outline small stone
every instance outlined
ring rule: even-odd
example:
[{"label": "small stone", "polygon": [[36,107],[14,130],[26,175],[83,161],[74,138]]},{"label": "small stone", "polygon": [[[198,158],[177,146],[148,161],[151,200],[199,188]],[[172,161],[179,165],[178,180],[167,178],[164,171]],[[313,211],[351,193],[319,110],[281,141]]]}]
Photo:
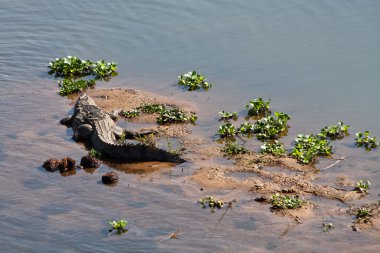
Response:
[{"label": "small stone", "polygon": [[48,159],[48,160],[44,162],[43,167],[48,171],[53,172],[59,169],[60,165],[61,165],[62,161],[58,159]]},{"label": "small stone", "polygon": [[100,161],[96,158],[90,155],[85,155],[87,156],[83,156],[81,159],[80,165],[84,167],[82,168],[98,168],[100,165]]},{"label": "small stone", "polygon": [[103,175],[102,176],[102,182],[105,184],[113,184],[117,182],[118,182],[118,175],[114,172],[109,172]]},{"label": "small stone", "polygon": [[75,166],[76,162],[75,160],[69,157],[64,157],[66,158],[63,158],[59,167],[60,171],[61,172],[65,172],[73,170],[75,170]]}]

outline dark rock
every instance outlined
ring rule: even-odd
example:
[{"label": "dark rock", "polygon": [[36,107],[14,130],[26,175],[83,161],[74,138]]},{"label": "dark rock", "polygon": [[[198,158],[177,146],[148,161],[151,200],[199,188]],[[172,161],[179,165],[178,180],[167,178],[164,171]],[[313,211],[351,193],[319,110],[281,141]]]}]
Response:
[{"label": "dark rock", "polygon": [[59,169],[61,165],[62,161],[63,160],[57,159],[48,159],[48,160],[44,162],[43,167],[48,171],[53,172]]},{"label": "dark rock", "polygon": [[102,182],[105,184],[113,184],[117,182],[118,180],[118,175],[114,172],[109,172],[103,175],[102,176]]},{"label": "dark rock", "polygon": [[69,157],[64,157],[66,158],[63,158],[59,167],[61,173],[63,172],[72,171],[70,170],[75,170],[75,166],[76,162],[75,160]]},{"label": "dark rock", "polygon": [[87,156],[83,156],[81,159],[80,165],[84,168],[98,168],[100,165],[100,161],[96,158],[90,155],[85,155]]}]

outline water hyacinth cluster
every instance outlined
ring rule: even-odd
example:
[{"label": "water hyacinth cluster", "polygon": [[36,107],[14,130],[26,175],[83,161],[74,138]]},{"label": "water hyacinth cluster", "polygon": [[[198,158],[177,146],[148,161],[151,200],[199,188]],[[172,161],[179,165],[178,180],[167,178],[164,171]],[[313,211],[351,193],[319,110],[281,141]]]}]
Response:
[{"label": "water hyacinth cluster", "polygon": [[364,133],[360,132],[356,133],[356,139],[355,137],[356,145],[359,147],[365,147],[366,150],[369,151],[372,149],[376,148],[380,145],[379,144],[376,139],[376,137],[370,137],[370,131],[365,131]]},{"label": "water hyacinth cluster", "polygon": [[196,90],[201,89],[207,90],[213,86],[214,85],[207,82],[206,83],[206,79],[202,74],[198,73],[194,70],[195,71],[189,72],[184,73],[177,77],[179,78],[178,83],[181,86],[185,87],[188,91],[192,91]]},{"label": "water hyacinth cluster", "polygon": [[236,142],[227,142],[225,146],[221,151],[227,154],[228,155],[234,155],[247,153],[248,151],[245,147],[240,145]]},{"label": "water hyacinth cluster", "polygon": [[324,156],[332,154],[333,150],[332,151],[333,147],[328,140],[319,137],[315,135],[305,135],[299,134],[295,140],[295,145],[291,151],[291,155],[299,161],[305,164],[315,162],[316,156]]},{"label": "water hyacinth cluster", "polygon": [[272,205],[272,207],[275,209],[296,209],[302,207],[305,203],[306,202],[297,195],[280,195],[278,192],[271,197]]},{"label": "water hyacinth cluster", "polygon": [[109,221],[108,223],[110,227],[109,230],[110,233],[117,232],[115,233],[119,234],[119,235],[128,231],[126,228],[128,221],[126,220],[124,220],[120,219],[122,220],[117,220]]},{"label": "water hyacinth cluster", "polygon": [[344,137],[349,135],[348,130],[351,127],[342,123],[344,122],[338,122],[338,125],[333,125],[324,127],[320,132],[318,135],[321,138],[327,138],[331,140],[340,139],[344,138]]},{"label": "water hyacinth cluster", "polygon": [[223,207],[224,203],[225,202],[221,200],[217,200],[212,196],[207,196],[205,197],[200,199],[198,202],[202,207],[202,208],[206,208],[207,206],[211,208],[212,209],[216,208],[221,209]]},{"label": "water hyacinth cluster", "polygon": [[140,115],[140,112],[147,114],[158,114],[156,121],[157,124],[162,125],[174,123],[193,123],[197,120],[197,116],[193,114],[189,116],[183,111],[178,108],[167,109],[165,105],[161,104],[142,104],[135,109],[127,111],[121,111],[118,115],[128,118],[132,118]]},{"label": "water hyacinth cluster", "polygon": [[280,156],[285,154],[285,150],[283,144],[280,142],[276,140],[272,143],[266,142],[261,146],[261,148],[260,152],[263,153],[267,153],[271,154],[275,156]]},{"label": "water hyacinth cluster", "polygon": [[256,98],[258,99],[249,100],[249,104],[245,105],[248,110],[248,115],[251,116],[263,116],[270,115],[271,113],[270,108],[269,110],[270,104],[270,99],[269,101],[265,101],[261,98]]},{"label": "water hyacinth cluster", "polygon": [[[64,96],[78,92],[86,89],[95,85],[95,81],[101,79],[105,80],[109,80],[112,76],[116,75],[117,64],[113,62],[108,63],[102,60],[95,62],[88,60],[81,60],[80,58],[73,56],[69,56],[65,58],[58,58],[54,61],[50,62],[48,68],[51,70],[48,72],[50,75],[55,74],[55,78],[60,77],[64,80],[59,81],[60,95]],[[81,78],[90,76],[93,77],[87,80]]]}]

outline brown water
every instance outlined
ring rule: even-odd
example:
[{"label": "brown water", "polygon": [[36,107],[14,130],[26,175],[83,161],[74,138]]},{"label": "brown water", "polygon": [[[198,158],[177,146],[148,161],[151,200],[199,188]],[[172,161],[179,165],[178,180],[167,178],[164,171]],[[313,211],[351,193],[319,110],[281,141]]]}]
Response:
[{"label": "brown water", "polygon": [[[245,192],[200,190],[200,186],[183,180],[183,176],[191,174],[195,169],[190,163],[171,168],[165,165],[159,171],[150,163],[147,173],[137,174],[142,165],[133,165],[119,168],[120,183],[112,188],[100,184],[101,175],[112,169],[105,165],[90,173],[79,169],[75,175],[63,177],[57,173],[47,173],[40,166],[46,158],[70,156],[78,160],[87,150],[71,140],[71,132],[57,123],[71,108],[68,100],[57,95],[56,81],[47,74],[47,63],[55,58],[73,55],[94,60],[101,59],[119,62],[119,75],[107,84],[99,82],[98,87],[121,87],[136,88],[190,100],[199,104],[199,122],[192,132],[210,139],[218,126],[217,112],[221,110],[237,110],[243,114],[243,105],[254,97],[272,98],[273,109],[287,112],[293,117],[288,136],[281,139],[289,147],[296,134],[314,132],[326,125],[343,121],[351,126],[349,138],[335,143],[337,153],[346,156],[346,160],[318,175],[320,182],[332,184],[338,175],[345,175],[354,180],[369,179],[372,183],[370,194],[364,201],[378,200],[380,191],[379,151],[368,152],[353,147],[354,132],[368,130],[380,138],[380,121],[378,115],[380,88],[380,0],[265,1],[98,1],[0,0],[0,252],[292,252],[372,252],[378,252],[380,245],[379,230],[353,232],[350,227],[351,216],[330,216],[324,211],[341,204],[331,200],[311,199],[320,206],[313,218],[293,228],[285,235],[281,236],[288,226],[288,218],[276,216],[269,212],[269,207],[252,201],[257,195]],[[216,86],[208,92],[185,93],[175,85],[177,74],[194,69],[201,71]],[[237,198],[237,205],[220,220],[223,210],[211,213],[194,204],[204,194],[212,194],[227,199]],[[129,231],[126,235],[107,237],[107,220],[127,218]],[[325,235],[320,231],[323,219],[334,222],[336,229]],[[179,238],[157,243],[179,228]],[[326,166],[331,162],[323,159],[318,167]]]}]

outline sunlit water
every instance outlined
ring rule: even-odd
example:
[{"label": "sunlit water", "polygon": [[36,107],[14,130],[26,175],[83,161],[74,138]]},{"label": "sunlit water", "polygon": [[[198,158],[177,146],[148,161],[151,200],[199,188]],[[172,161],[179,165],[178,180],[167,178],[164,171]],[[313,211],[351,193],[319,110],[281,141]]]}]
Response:
[{"label": "sunlit water", "polygon": [[[267,206],[251,201],[255,194],[201,190],[199,186],[180,178],[196,169],[187,164],[172,168],[163,168],[160,173],[135,174],[133,167],[120,174],[120,183],[114,187],[106,187],[100,183],[101,174],[112,169],[104,165],[91,173],[79,169],[74,176],[63,177],[56,173],[47,173],[40,166],[47,158],[69,156],[78,160],[88,151],[71,140],[71,132],[57,123],[70,109],[69,100],[58,96],[56,80],[47,74],[47,63],[55,58],[73,55],[86,59],[114,61],[119,64],[119,75],[108,83],[99,83],[97,87],[113,87],[136,88],[189,100],[199,104],[199,121],[193,132],[210,139],[218,126],[217,111],[234,110],[244,114],[244,106],[249,99],[260,97],[271,99],[273,110],[289,113],[291,117],[289,135],[281,139],[289,148],[296,134],[315,132],[324,126],[342,121],[350,125],[351,137],[335,143],[337,154],[346,156],[346,160],[319,175],[321,182],[332,183],[338,175],[345,175],[354,180],[371,179],[372,187],[367,201],[378,200],[380,191],[379,151],[368,152],[354,147],[354,132],[369,130],[380,138],[380,120],[378,116],[380,105],[380,0],[265,1],[100,1],[0,0],[0,252],[289,252],[359,252],[361,248],[373,253],[380,247],[379,231],[353,232],[350,227],[351,218],[346,216],[329,217],[322,207],[340,205],[333,201],[313,199],[321,207],[313,219],[292,229],[284,236],[279,238],[288,227],[288,219],[271,214]],[[202,72],[216,86],[207,92],[186,93],[175,85],[178,74],[194,69]],[[200,208],[194,202],[206,193],[238,199],[238,204],[219,221],[224,210],[213,214]],[[125,235],[107,237],[107,220],[125,218],[129,221],[129,232]],[[326,236],[321,233],[321,225],[324,218],[332,220],[337,228]],[[179,238],[158,243],[179,228]],[[318,166],[329,165],[330,161],[322,161]]]}]

